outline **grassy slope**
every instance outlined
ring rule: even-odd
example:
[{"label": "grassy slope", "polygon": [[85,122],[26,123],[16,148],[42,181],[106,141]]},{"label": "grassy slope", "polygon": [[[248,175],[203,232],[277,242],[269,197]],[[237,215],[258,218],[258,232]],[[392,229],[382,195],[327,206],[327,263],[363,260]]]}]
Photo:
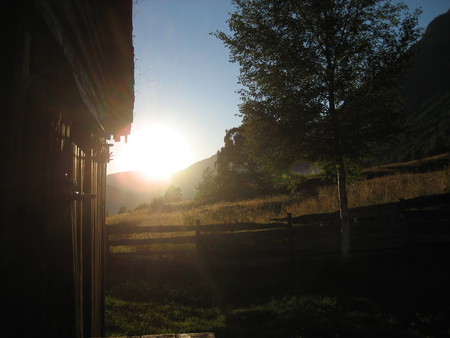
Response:
[{"label": "grassy slope", "polygon": [[[107,217],[107,224],[127,223],[145,225],[162,225],[195,224],[195,220],[200,220],[202,224],[206,224],[234,222],[267,222],[272,218],[283,216],[288,212],[296,216],[305,214],[336,211],[338,207],[337,193],[335,186],[320,186],[305,193],[301,193],[295,196],[281,195],[234,202],[225,202],[208,205],[196,205],[192,202],[187,201],[177,204],[166,205],[160,212],[150,212],[143,210]],[[401,174],[354,182],[349,184],[348,189],[350,207],[396,202],[402,198],[411,198],[442,193],[450,189],[450,177],[445,170],[426,173],[412,174]]]}]

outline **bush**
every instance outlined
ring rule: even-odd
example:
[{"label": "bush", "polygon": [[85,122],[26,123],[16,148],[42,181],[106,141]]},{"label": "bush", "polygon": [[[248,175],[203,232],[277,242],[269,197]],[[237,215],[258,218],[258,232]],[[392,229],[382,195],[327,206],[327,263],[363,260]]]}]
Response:
[{"label": "bush", "polygon": [[126,207],[127,206],[121,206],[118,211],[118,214],[126,213],[128,211]]},{"label": "bush", "polygon": [[149,208],[149,204],[145,203],[141,203],[141,204],[137,206],[134,210],[134,211],[145,210]]}]

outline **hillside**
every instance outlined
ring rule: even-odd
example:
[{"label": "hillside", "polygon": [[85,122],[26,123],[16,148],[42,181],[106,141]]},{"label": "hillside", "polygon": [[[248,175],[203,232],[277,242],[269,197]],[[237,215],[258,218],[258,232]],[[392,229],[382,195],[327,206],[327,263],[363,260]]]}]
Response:
[{"label": "hillside", "polygon": [[196,189],[197,185],[202,181],[202,174],[207,167],[214,168],[217,155],[214,155],[206,159],[200,161],[181,171],[176,173],[169,179],[165,181],[151,181],[143,174],[137,171],[132,171],[116,173],[107,175],[106,208],[108,214],[115,214],[120,207],[124,206],[128,209],[133,209],[140,204],[146,202],[150,202],[154,197],[162,196],[170,185],[172,184],[181,189],[185,199],[191,199],[195,197]]},{"label": "hillside", "polygon": [[[128,209],[131,209],[138,205],[144,201],[148,201],[150,197],[149,198],[148,194],[134,192],[129,190],[123,190],[115,186],[107,184],[106,189],[106,211],[108,215],[112,215],[117,213],[120,207],[124,206]],[[119,173],[122,174],[127,174],[125,173]]]},{"label": "hillside", "polygon": [[405,95],[407,107],[407,115],[405,119],[405,130],[399,137],[398,142],[385,156],[384,163],[407,161],[443,153],[450,150],[450,25],[450,10],[448,12],[437,17],[429,24],[423,37],[417,44],[418,52],[412,63],[413,67],[408,71],[405,87]]},{"label": "hillside", "polygon": [[172,176],[170,182],[177,187],[181,188],[184,198],[191,199],[195,197],[197,185],[202,181],[202,176],[205,169],[209,167],[214,170],[215,166],[215,163],[217,159],[217,155],[213,155],[213,156],[195,163],[186,169],[176,173]]}]

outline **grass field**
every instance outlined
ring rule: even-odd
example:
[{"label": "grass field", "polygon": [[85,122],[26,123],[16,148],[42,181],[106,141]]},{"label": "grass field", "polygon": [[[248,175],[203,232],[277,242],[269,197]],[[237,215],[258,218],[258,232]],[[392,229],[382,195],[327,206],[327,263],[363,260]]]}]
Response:
[{"label": "grass field", "polygon": [[199,259],[195,264],[185,265],[150,262],[143,259],[117,258],[109,264],[106,304],[106,322],[108,335],[139,335],[160,333],[213,332],[219,337],[442,337],[450,335],[450,293],[448,287],[450,280],[447,273],[448,250],[434,247],[425,251],[415,250],[407,254],[358,258],[344,265],[337,261],[328,260],[308,261],[276,266],[230,269],[221,269],[204,265]]},{"label": "grass field", "polygon": [[[162,333],[213,332],[218,337],[450,337],[450,278],[447,273],[450,251],[447,246],[435,245],[408,247],[402,252],[372,256],[355,257],[345,264],[338,260],[327,259],[298,261],[294,264],[285,263],[261,267],[221,268],[210,264],[205,257],[197,256],[188,260],[158,261],[136,253],[128,257],[112,256],[107,263],[106,308],[106,327],[108,336],[139,335]],[[243,221],[264,222],[273,217],[284,216],[285,212],[291,212],[295,215],[337,210],[334,187],[321,187],[308,196],[280,196],[202,206],[184,204],[179,207],[171,205],[172,212],[149,213],[142,210],[108,218],[108,224],[193,224],[199,218],[202,224]],[[449,189],[448,175],[443,171],[434,173],[400,175],[349,184],[350,205],[355,206],[392,202],[400,199],[440,193]]]},{"label": "grass field", "polygon": [[[299,193],[295,195],[284,195],[270,196],[234,202],[223,202],[205,205],[198,205],[194,202],[185,201],[168,205],[167,211],[149,212],[145,209],[107,217],[107,224],[118,224],[123,223],[143,225],[194,225],[197,220],[204,224],[244,222],[255,222],[264,223],[273,218],[284,216],[289,212],[296,216],[304,214],[327,212],[332,212],[338,210],[338,197],[335,185],[324,185],[308,191],[308,193]],[[395,202],[402,198],[407,199],[422,196],[437,194],[450,191],[450,175],[444,170],[426,173],[412,174],[402,174],[366,180],[352,182],[348,185],[349,207],[354,207]]]}]

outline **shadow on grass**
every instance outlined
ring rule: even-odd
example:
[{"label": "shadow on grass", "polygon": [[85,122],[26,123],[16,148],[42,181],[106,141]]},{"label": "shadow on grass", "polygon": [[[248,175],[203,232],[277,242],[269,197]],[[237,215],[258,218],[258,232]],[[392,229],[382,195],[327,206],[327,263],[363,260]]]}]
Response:
[{"label": "shadow on grass", "polygon": [[109,261],[106,306],[106,322],[108,335],[139,335],[159,333],[206,332],[215,332],[217,337],[442,337],[450,335],[450,294],[448,287],[450,281],[447,272],[449,254],[446,248],[432,247],[411,250],[407,253],[354,258],[350,263],[343,264],[338,260],[313,260],[275,266],[247,268],[220,268],[212,266],[202,260],[186,263],[148,261],[143,258],[121,258]]}]

